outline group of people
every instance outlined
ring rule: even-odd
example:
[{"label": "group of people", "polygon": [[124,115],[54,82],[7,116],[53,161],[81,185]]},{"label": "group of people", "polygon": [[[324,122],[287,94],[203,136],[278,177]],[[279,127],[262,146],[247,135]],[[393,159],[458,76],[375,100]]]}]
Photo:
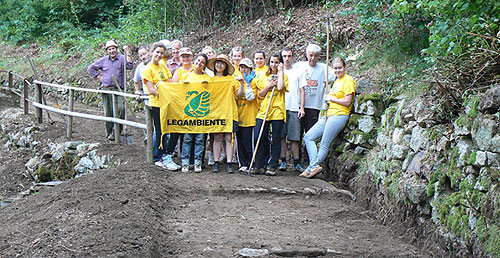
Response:
[{"label": "group of people", "polygon": [[[216,55],[215,50],[207,45],[197,56],[179,40],[163,40],[152,45],[150,49],[141,46],[137,51],[141,62],[137,65],[134,77],[135,94],[147,93],[150,97],[146,104],[150,106],[155,129],[153,153],[155,164],[169,170],[181,170],[187,173],[192,166],[195,172],[201,172],[206,146],[212,171],[219,172],[222,155],[225,149],[226,167],[227,173],[234,173],[233,163],[237,163],[240,172],[246,172],[252,166],[249,173],[273,176],[279,171],[287,170],[286,156],[289,145],[293,160],[292,170],[299,172],[301,177],[312,178],[322,171],[321,163],[326,159],[331,142],[347,123],[355,95],[356,85],[354,79],[345,72],[346,65],[342,58],[335,58],[328,73],[326,64],[318,62],[321,49],[317,44],[309,44],[306,48],[307,61],[293,62],[295,55],[294,51],[287,47],[267,58],[263,51],[253,52],[253,61],[246,57],[242,47],[236,46],[230,51],[229,55]],[[234,96],[234,104],[238,107],[233,116],[233,133],[197,134],[187,134],[171,133],[166,137],[162,137],[160,106],[157,84],[161,81],[169,83],[186,82],[227,82]],[[123,89],[125,68],[130,71],[133,67],[129,47],[123,47],[125,56],[118,54],[118,46],[112,41],[108,41],[105,46],[108,55],[94,62],[88,69],[89,73],[100,81],[102,89],[117,90]],[[107,116],[113,116],[110,94],[103,94],[103,105]],[[107,138],[114,141],[113,123],[106,123]],[[176,164],[173,159],[176,147],[181,149],[181,165]],[[306,168],[301,162],[301,156],[307,156],[310,162]],[[307,152],[301,155],[301,143],[303,139]],[[334,82],[332,88],[327,92],[326,81]],[[125,107],[120,103],[118,115],[122,116]],[[315,141],[320,138],[319,149]],[[320,110],[325,110],[325,115],[320,114]]]}]

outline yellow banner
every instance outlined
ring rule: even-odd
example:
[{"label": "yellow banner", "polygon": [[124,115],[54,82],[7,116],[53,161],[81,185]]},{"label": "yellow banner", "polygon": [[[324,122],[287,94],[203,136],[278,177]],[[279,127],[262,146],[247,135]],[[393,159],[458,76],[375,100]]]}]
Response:
[{"label": "yellow banner", "polygon": [[233,129],[233,112],[237,112],[233,90],[230,82],[194,83],[168,83],[162,82],[158,84],[162,133],[218,133],[223,132],[230,133]]}]

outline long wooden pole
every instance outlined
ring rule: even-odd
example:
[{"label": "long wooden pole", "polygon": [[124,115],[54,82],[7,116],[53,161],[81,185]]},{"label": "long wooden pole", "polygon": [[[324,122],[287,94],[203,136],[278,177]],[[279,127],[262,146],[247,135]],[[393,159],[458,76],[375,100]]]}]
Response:
[{"label": "long wooden pole", "polygon": [[256,155],[261,138],[263,129],[265,125],[268,112],[270,108],[274,93],[277,86],[274,86],[272,91],[264,117],[262,125],[260,129],[258,138],[256,144],[255,148],[250,165],[248,169],[248,173],[250,172],[255,160]]}]

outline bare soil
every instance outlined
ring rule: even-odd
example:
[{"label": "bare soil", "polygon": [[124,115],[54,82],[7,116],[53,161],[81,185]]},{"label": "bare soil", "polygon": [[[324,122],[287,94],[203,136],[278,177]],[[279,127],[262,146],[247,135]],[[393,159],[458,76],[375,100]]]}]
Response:
[{"label": "bare soil", "polygon": [[[211,173],[207,168],[201,173],[170,172],[145,162],[141,130],[130,129],[135,141],[129,146],[113,144],[104,137],[105,128],[103,122],[75,119],[73,140],[101,143],[99,154],[113,154],[115,159],[122,159],[122,165],[67,181],[54,187],[44,187],[37,194],[20,198],[18,193],[29,188],[33,182],[23,165],[33,155],[31,150],[23,148],[0,149],[1,165],[0,176],[2,180],[0,186],[1,200],[15,200],[0,209],[2,224],[0,232],[0,257],[233,257],[242,248],[267,249],[270,253],[267,257],[288,256],[363,257],[429,257],[424,251],[406,242],[389,227],[383,226],[370,211],[365,210],[354,201],[348,191],[338,189],[324,181],[317,179],[309,180],[298,177],[297,173],[289,171],[279,173],[276,177],[257,176],[253,177],[241,174]],[[59,116],[52,115],[53,123],[43,122],[33,136],[43,146],[49,142],[69,141],[65,136],[65,125]],[[36,125],[34,117],[21,115],[21,109],[10,108],[10,130],[21,130],[30,125]]]}]

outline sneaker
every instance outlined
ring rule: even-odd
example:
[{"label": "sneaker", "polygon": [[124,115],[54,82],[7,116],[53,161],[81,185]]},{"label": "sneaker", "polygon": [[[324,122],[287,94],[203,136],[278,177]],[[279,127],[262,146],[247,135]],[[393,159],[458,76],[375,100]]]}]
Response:
[{"label": "sneaker", "polygon": [[227,173],[231,174],[234,173],[232,166],[232,163],[227,163],[227,168],[226,166],[227,172]]},{"label": "sneaker", "polygon": [[167,155],[163,160],[163,164],[166,168],[166,169],[171,171],[175,171],[181,168],[181,167],[172,160],[172,156],[171,155]]},{"label": "sneaker", "polygon": [[226,161],[226,157],[225,153],[221,153],[220,156],[219,161],[220,163],[224,163]]},{"label": "sneaker", "polygon": [[182,170],[181,171],[185,173],[189,172],[189,165],[182,165]]},{"label": "sneaker", "polygon": [[300,163],[297,164],[293,166],[293,170],[299,172],[303,172],[307,169]]},{"label": "sneaker", "polygon": [[198,173],[202,172],[202,170],[201,163],[197,163],[199,164],[196,164],[194,168],[194,172]]},{"label": "sneaker", "polygon": [[232,159],[232,163],[238,163],[238,160],[236,155],[233,155]]},{"label": "sneaker", "polygon": [[281,171],[286,171],[287,169],[287,165],[286,161],[284,161],[280,164],[279,169]]},{"label": "sneaker", "polygon": [[276,168],[268,167],[265,173],[265,175],[270,176],[275,176],[277,174],[277,170]]},{"label": "sneaker", "polygon": [[162,168],[166,168],[161,160],[154,162],[155,165]]},{"label": "sneaker", "polygon": [[239,168],[239,172],[247,172],[248,168],[247,166],[243,166]]},{"label": "sneaker", "polygon": [[321,173],[322,169],[322,167],[320,166],[315,167],[314,169],[312,169],[310,173],[307,177],[307,178],[311,179],[318,174]]},{"label": "sneaker", "polygon": [[113,133],[107,136],[107,138],[108,140],[113,141],[115,140],[114,134]]},{"label": "sneaker", "polygon": [[255,175],[265,174],[264,173],[264,169],[262,168],[252,168],[249,173]]},{"label": "sneaker", "polygon": [[214,165],[213,163],[212,172],[217,173],[215,172],[219,172],[219,162],[215,162],[215,163]]},{"label": "sneaker", "polygon": [[214,157],[213,152],[210,152],[209,154],[208,161],[208,165],[214,165],[215,161],[214,162]]}]

